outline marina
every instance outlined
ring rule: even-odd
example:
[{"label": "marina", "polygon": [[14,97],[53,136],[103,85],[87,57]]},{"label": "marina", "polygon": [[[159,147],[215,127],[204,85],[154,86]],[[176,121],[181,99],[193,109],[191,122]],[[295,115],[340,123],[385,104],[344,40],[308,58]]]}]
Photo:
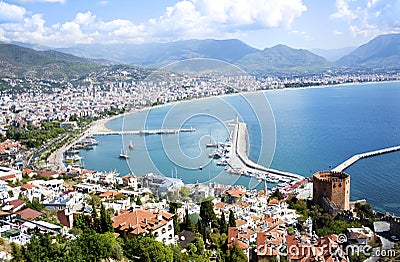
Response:
[{"label": "marina", "polygon": [[301,175],[269,168],[256,163],[249,159],[247,151],[248,146],[247,137],[247,125],[238,121],[237,120],[232,133],[232,144],[231,149],[232,153],[227,161],[227,163],[229,166],[228,172],[251,176],[262,180],[268,180],[268,182],[275,183],[279,181],[284,182],[288,182],[297,181],[305,178]]},{"label": "marina", "polygon": [[133,130],[115,131],[111,130],[107,131],[103,131],[91,132],[90,135],[94,135],[98,136],[103,135],[155,135],[174,134],[190,132],[195,132],[196,130],[197,129],[191,127],[191,128],[170,129],[153,129],[137,130]]}]

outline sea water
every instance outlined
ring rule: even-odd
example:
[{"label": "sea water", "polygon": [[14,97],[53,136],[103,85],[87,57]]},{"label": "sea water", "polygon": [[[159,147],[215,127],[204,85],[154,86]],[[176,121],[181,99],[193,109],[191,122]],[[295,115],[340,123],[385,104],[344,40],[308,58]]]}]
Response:
[{"label": "sea water", "polygon": [[[209,159],[208,154],[213,152],[214,148],[207,148],[205,144],[217,141],[224,142],[229,138],[232,124],[238,119],[248,124],[249,156],[253,161],[279,170],[293,172],[307,177],[318,171],[331,169],[355,154],[393,146],[400,145],[400,82],[383,82],[303,89],[290,89],[260,92],[243,96],[239,95],[205,99],[158,107],[148,111],[143,111],[109,121],[107,127],[114,130],[131,130],[169,128],[195,128],[196,132],[162,135],[150,135],[96,136],[99,143],[94,150],[86,151],[81,150],[80,155],[84,157],[85,168],[103,171],[117,171],[122,175],[132,172],[138,175],[151,172],[182,179],[185,183],[208,182],[212,181],[228,184],[242,184],[250,188],[262,188],[263,184],[253,179],[242,177],[224,172],[224,166],[216,166],[217,160]],[[400,215],[400,151],[361,160],[345,170],[351,177],[351,200],[366,198],[376,210],[393,212]],[[126,161],[118,157],[121,150],[130,154],[130,159]],[[129,143],[133,143],[133,151],[128,148]]]}]

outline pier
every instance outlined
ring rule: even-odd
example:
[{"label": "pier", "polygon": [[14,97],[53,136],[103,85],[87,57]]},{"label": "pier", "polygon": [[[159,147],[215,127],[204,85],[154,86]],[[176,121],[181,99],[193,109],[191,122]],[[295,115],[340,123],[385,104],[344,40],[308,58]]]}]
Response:
[{"label": "pier", "polygon": [[293,181],[301,180],[305,178],[300,175],[288,172],[272,169],[261,165],[254,162],[248,158],[247,124],[243,123],[237,122],[234,127],[232,134],[232,153],[230,158],[228,161],[229,166],[234,170],[238,170],[240,174],[240,172],[245,172],[249,174],[253,173],[256,174],[261,172],[264,174],[272,174],[280,179],[284,178]]},{"label": "pier", "polygon": [[149,129],[143,130],[134,130],[114,131],[110,130],[104,131],[97,131],[91,132],[88,134],[93,135],[98,135],[96,136],[104,135],[158,135],[171,134],[175,134],[189,132],[195,132],[196,130],[197,129],[191,127],[191,128],[170,129],[157,129],[147,130]]},{"label": "pier", "polygon": [[368,152],[359,154],[357,154],[351,157],[344,162],[333,169],[331,170],[337,172],[341,172],[352,165],[359,160],[365,158],[372,157],[378,155],[384,154],[397,151],[400,150],[400,146],[393,146],[395,147],[391,147],[373,151]]}]

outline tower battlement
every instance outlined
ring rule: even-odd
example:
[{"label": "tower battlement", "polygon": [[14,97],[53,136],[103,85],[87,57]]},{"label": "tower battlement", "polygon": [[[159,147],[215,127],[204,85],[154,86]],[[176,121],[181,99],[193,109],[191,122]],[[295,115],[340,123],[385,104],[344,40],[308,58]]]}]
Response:
[{"label": "tower battlement", "polygon": [[323,172],[318,172],[313,175],[313,201],[318,204],[326,210],[330,209],[326,205],[327,201],[323,199],[325,198],[331,203],[343,210],[348,210],[350,207],[350,176],[346,173],[342,172],[330,171],[321,171]]}]

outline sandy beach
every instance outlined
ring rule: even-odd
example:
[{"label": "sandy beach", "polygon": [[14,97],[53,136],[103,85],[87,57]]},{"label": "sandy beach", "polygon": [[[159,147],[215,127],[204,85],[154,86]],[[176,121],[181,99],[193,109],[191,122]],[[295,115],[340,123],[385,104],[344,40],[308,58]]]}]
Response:
[{"label": "sandy beach", "polygon": [[64,152],[68,150],[73,144],[82,139],[86,136],[92,133],[106,132],[111,131],[111,130],[106,127],[105,124],[110,120],[124,116],[124,115],[133,113],[131,110],[130,112],[98,120],[91,124],[89,128],[88,128],[78,135],[78,137],[74,139],[70,142],[57,149],[56,151],[52,152],[48,159],[48,163],[52,166],[55,171],[60,172],[65,172],[68,170],[67,169],[63,162],[63,156]]}]

